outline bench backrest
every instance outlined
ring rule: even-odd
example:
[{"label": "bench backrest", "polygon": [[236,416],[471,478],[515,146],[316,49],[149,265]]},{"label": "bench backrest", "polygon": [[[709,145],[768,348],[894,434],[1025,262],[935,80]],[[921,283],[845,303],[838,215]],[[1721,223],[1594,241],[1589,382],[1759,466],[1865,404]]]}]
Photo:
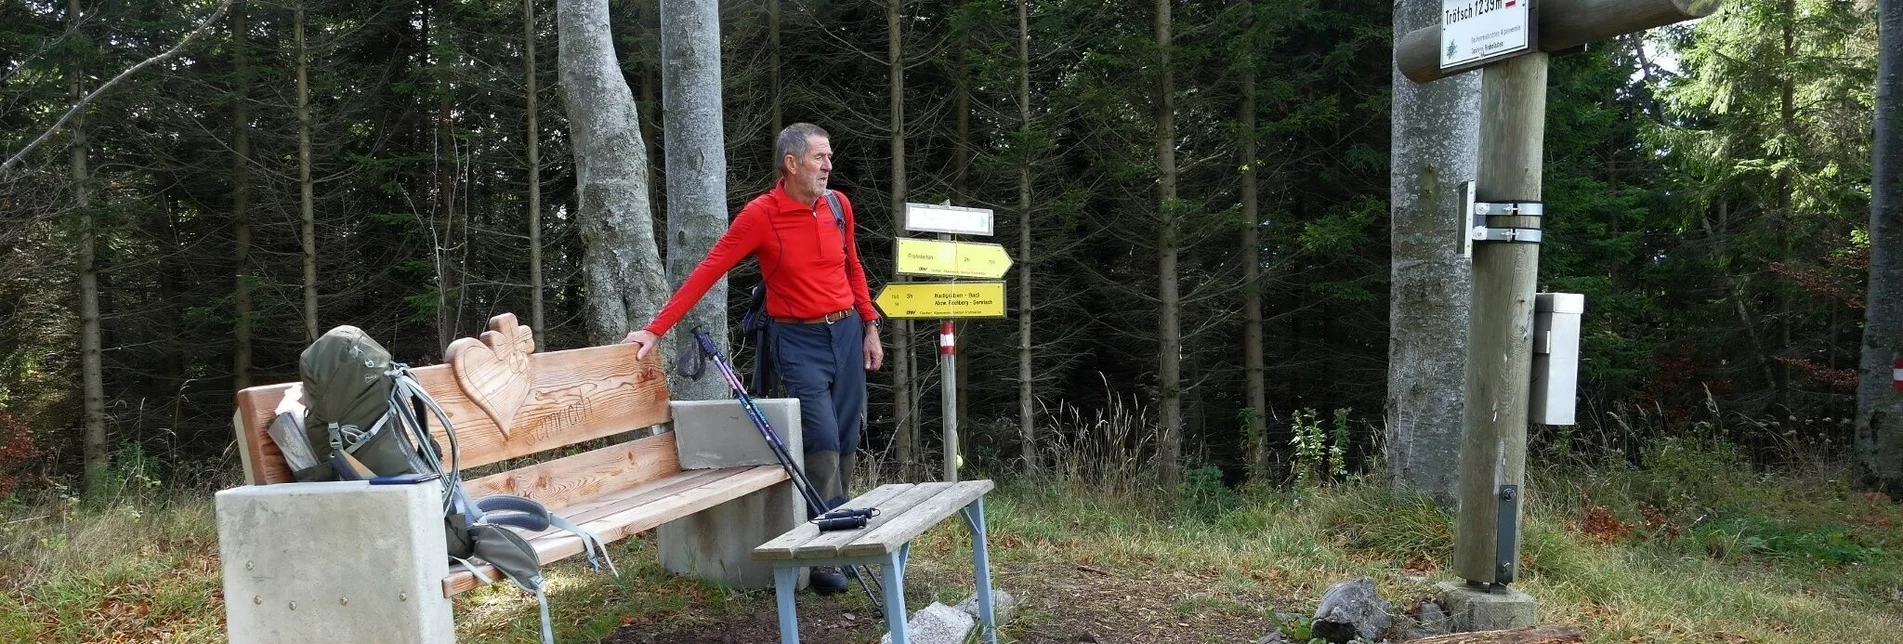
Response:
[{"label": "bench backrest", "polygon": [[[620,344],[535,354],[532,331],[507,313],[493,317],[481,338],[458,338],[445,351],[445,364],[413,369],[415,378],[446,412],[455,428],[461,468],[466,469],[669,422],[669,409],[665,375],[658,353],[638,362],[636,345]],[[528,496],[559,507],[563,497],[593,495],[680,472],[672,434],[666,433],[488,477],[468,483],[473,496],[500,491]],[[248,483],[256,484],[285,483],[295,479],[266,429],[280,401],[297,382],[250,387],[237,393],[234,425]],[[442,428],[431,418],[431,430],[446,451],[450,446]]]}]

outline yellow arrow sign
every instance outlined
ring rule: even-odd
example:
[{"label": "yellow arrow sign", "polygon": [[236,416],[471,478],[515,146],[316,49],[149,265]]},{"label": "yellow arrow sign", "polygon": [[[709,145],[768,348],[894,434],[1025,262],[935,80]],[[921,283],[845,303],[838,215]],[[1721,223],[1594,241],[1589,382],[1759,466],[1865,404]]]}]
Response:
[{"label": "yellow arrow sign", "polygon": [[958,283],[891,283],[881,290],[876,300],[886,315],[895,318],[997,318],[1005,316],[1005,290],[1003,282],[962,282]]},{"label": "yellow arrow sign", "polygon": [[960,243],[907,238],[899,238],[897,245],[898,272],[907,274],[995,279],[1003,276],[1013,263],[1000,244]]}]

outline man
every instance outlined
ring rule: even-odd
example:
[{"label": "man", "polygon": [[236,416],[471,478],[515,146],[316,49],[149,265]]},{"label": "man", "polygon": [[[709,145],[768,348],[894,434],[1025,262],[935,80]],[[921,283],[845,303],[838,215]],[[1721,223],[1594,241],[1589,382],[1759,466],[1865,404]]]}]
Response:
[{"label": "man", "polygon": [[[758,256],[766,292],[770,350],[784,385],[800,402],[805,470],[829,509],[848,501],[846,489],[853,475],[866,402],[866,371],[878,370],[884,361],[877,316],[854,241],[854,215],[845,195],[826,189],[833,162],[828,133],[813,124],[797,123],[782,130],[773,149],[780,177],[777,185],[747,204],[653,321],[640,330],[629,333],[625,341],[640,344],[639,356],[644,358],[658,345],[658,340],[696,304],[716,280],[747,256]],[[846,578],[833,568],[814,568],[810,579],[816,593],[844,591]]]}]

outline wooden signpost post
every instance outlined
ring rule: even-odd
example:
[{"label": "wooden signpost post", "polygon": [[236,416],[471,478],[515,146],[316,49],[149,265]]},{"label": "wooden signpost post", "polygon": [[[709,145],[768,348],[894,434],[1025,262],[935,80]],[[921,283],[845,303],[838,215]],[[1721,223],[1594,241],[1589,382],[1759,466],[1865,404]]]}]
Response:
[{"label": "wooden signpost post", "polygon": [[1459,215],[1473,242],[1473,283],[1466,379],[1465,429],[1460,458],[1459,511],[1454,568],[1467,584],[1442,584],[1443,596],[1460,630],[1491,630],[1532,625],[1535,615],[1533,600],[1506,587],[1516,578],[1526,452],[1535,286],[1544,212],[1541,185],[1548,56],[1598,40],[1711,14],[1719,0],[1443,0],[1443,24],[1409,32],[1397,45],[1395,56],[1399,70],[1415,83],[1425,83],[1479,67],[1482,74],[1479,154],[1473,211]]},{"label": "wooden signpost post", "polygon": [[[957,481],[960,462],[957,429],[956,352],[953,318],[1004,318],[1005,289],[1003,281],[959,282],[896,282],[885,287],[875,299],[886,315],[895,318],[940,318],[940,350],[945,454],[942,473],[943,481]],[[905,228],[910,231],[941,233],[938,241],[909,238],[896,239],[897,272],[904,274],[949,277],[968,277],[998,280],[1013,264],[1001,245],[952,242],[952,234],[991,236],[993,228],[992,210],[986,209],[907,203]]]}]

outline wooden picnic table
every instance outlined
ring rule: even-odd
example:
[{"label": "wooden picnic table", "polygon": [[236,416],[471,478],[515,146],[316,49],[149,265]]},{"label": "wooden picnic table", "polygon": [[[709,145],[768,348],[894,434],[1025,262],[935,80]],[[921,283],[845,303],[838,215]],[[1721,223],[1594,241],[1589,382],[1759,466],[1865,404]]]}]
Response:
[{"label": "wooden picnic table", "polygon": [[794,596],[801,567],[873,565],[880,566],[884,608],[892,644],[909,644],[903,588],[904,570],[908,560],[911,541],[953,514],[962,514],[973,533],[973,559],[982,641],[997,644],[982,496],[996,487],[989,479],[951,483],[886,484],[847,502],[842,508],[877,508],[880,513],[859,529],[822,532],[810,521],[753,549],[754,559],[773,562],[782,644],[797,644],[799,640]]}]

